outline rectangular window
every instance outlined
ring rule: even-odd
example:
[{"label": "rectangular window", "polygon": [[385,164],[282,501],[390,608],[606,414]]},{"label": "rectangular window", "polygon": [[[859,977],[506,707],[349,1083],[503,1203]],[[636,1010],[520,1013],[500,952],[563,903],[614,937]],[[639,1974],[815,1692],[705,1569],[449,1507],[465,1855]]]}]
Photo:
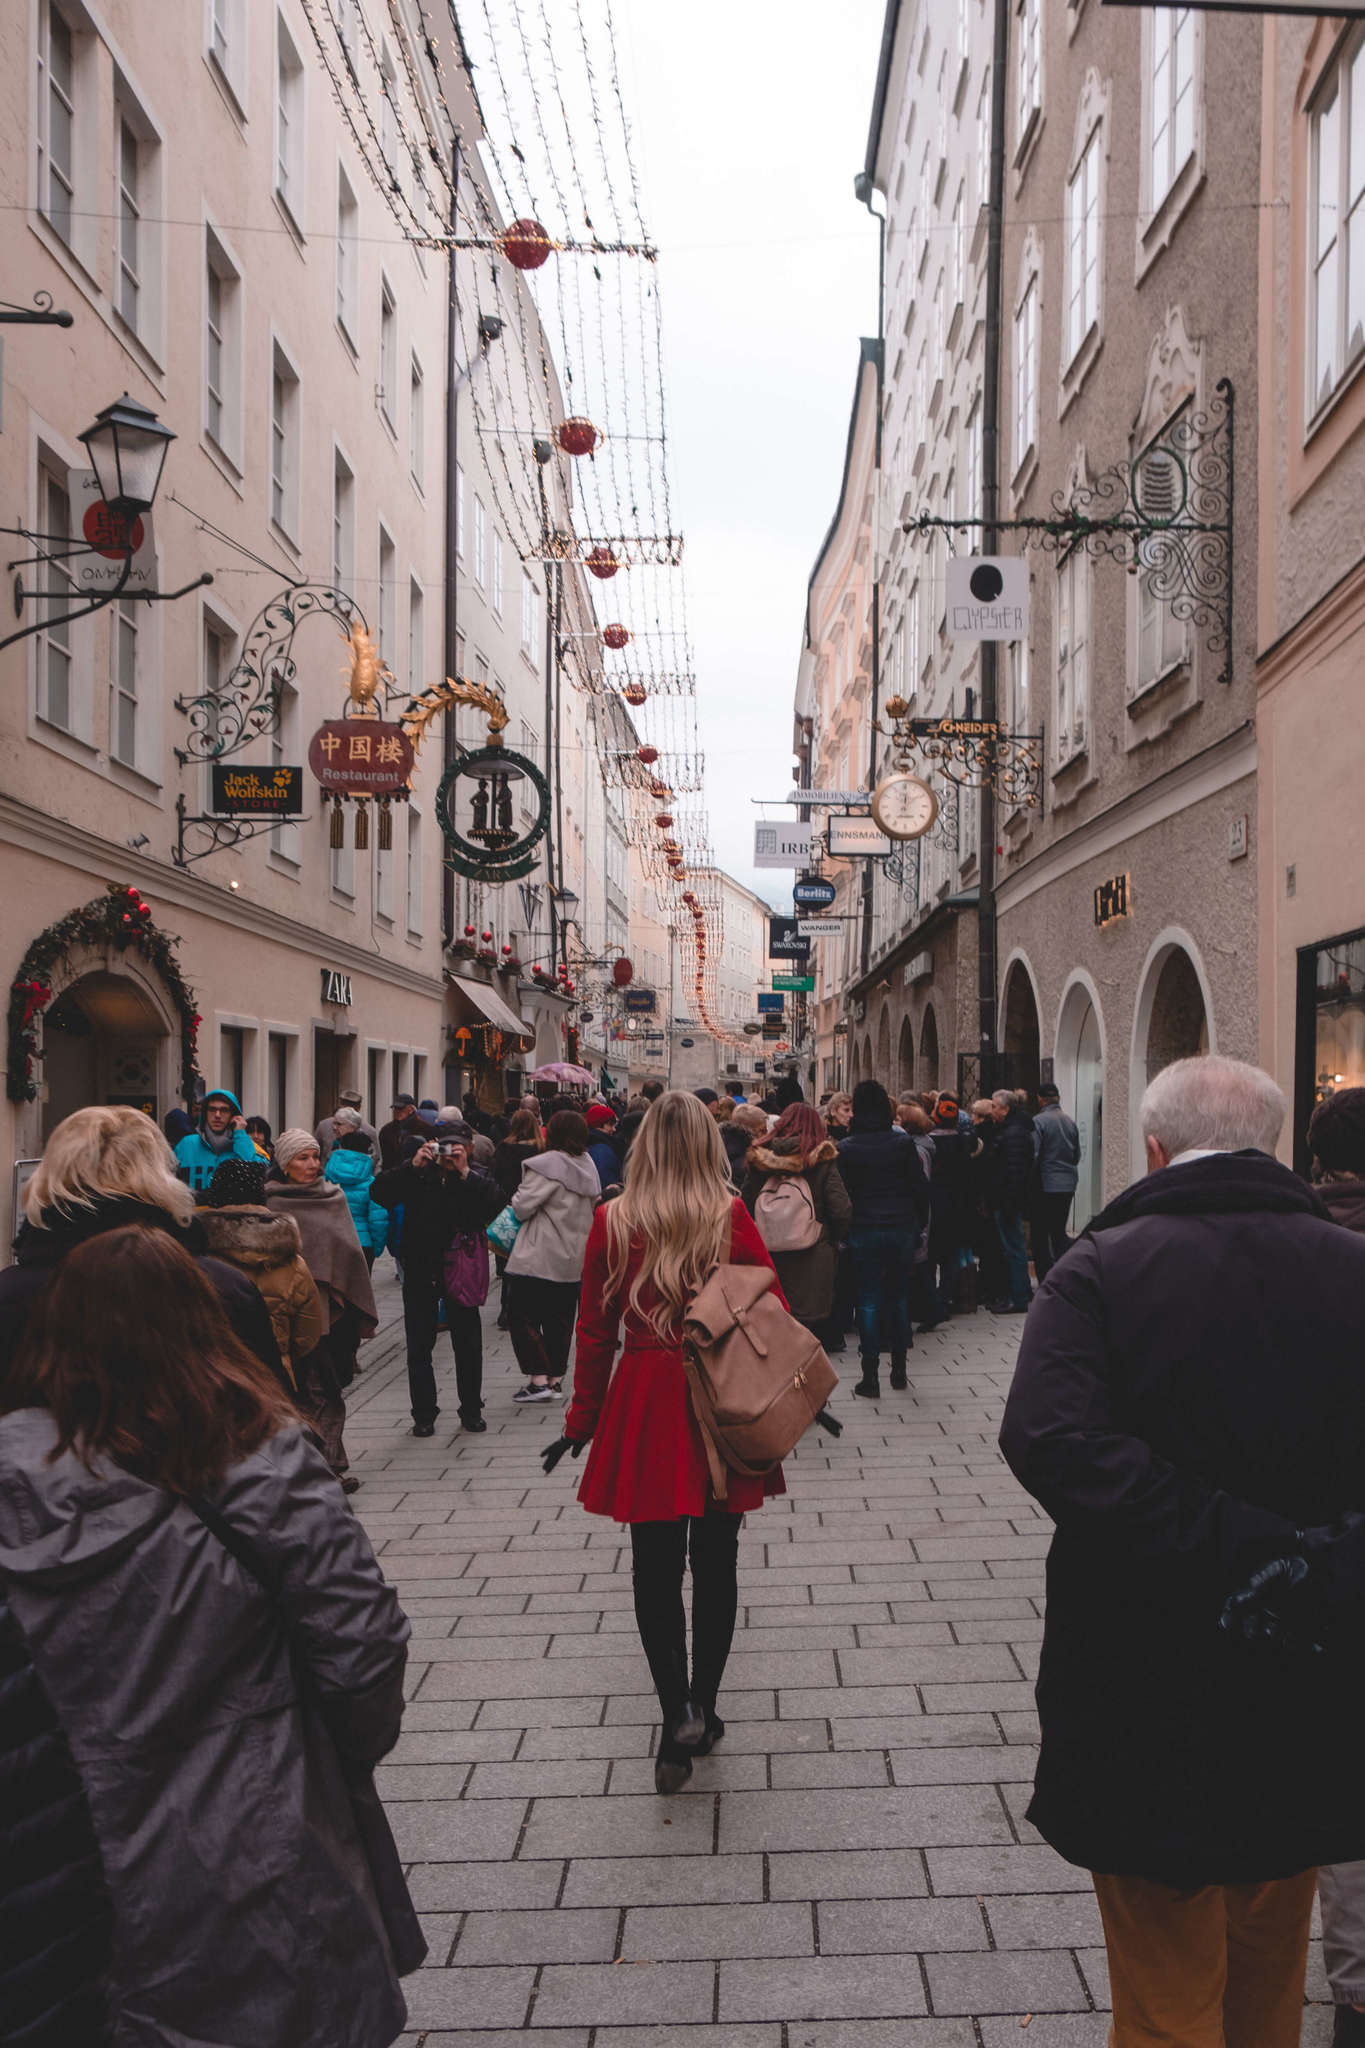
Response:
[{"label": "rectangular window", "polygon": [[396,104],[397,84],[396,69],[392,55],[386,43],[382,51],[380,69],[381,98],[380,119],[380,138],[382,158],[392,177],[396,176],[398,160],[398,125]]},{"label": "rectangular window", "polygon": [[211,229],[206,231],[205,270],[205,429],[211,440],[237,466],[241,462],[241,279],[234,263]]},{"label": "rectangular window", "polygon": [[[281,679],[278,720],[276,730],[270,737],[269,762],[272,769],[299,761],[299,695],[297,689]],[[298,867],[302,860],[302,837],[299,823],[287,820],[271,828],[272,853]]]},{"label": "rectangular window", "polygon": [[419,358],[414,353],[410,363],[409,458],[410,475],[420,490],[424,481],[425,428],[424,377]]},{"label": "rectangular window", "polygon": [[223,1077],[223,1085],[227,1086],[240,1102],[245,1096],[246,1031],[244,1027],[223,1025],[220,1030],[220,1061],[219,1072]]},{"label": "rectangular window", "polygon": [[482,500],[476,493],[473,503],[473,573],[476,584],[485,588],[487,580],[487,514]]},{"label": "rectangular window", "polygon": [[1153,8],[1149,17],[1151,122],[1149,170],[1149,206],[1155,211],[1169,191],[1194,150],[1195,78],[1195,17],[1192,9]]},{"label": "rectangular window", "polygon": [[490,591],[492,607],[495,613],[502,616],[504,593],[504,541],[499,529],[495,526],[491,529],[490,544],[491,586]]},{"label": "rectangular window", "polygon": [[[1146,688],[1188,659],[1189,647],[1188,625],[1177,618],[1168,592],[1164,597],[1156,585],[1168,551],[1159,533],[1138,541],[1137,611],[1135,692]],[[1182,484],[1175,456],[1166,445],[1153,445],[1144,450],[1133,473],[1139,479],[1143,511],[1155,519],[1178,516]],[[1162,441],[1180,430],[1173,420],[1163,431]]]},{"label": "rectangular window", "polygon": [[1024,142],[1034,117],[1041,107],[1041,45],[1042,41],[1041,0],[1020,0],[1016,9],[1018,61],[1017,92],[1017,146]]},{"label": "rectangular window", "polygon": [[295,226],[302,230],[304,215],[304,176],[306,157],[304,126],[304,69],[302,60],[282,14],[277,14],[277,41],[275,191]]},{"label": "rectangular window", "polygon": [[129,767],[138,766],[139,712],[138,677],[138,619],[136,602],[126,598],[119,601],[112,623],[111,641],[112,679],[110,733],[110,752],[117,760]]},{"label": "rectangular window", "polygon": [[1011,694],[1010,713],[1012,728],[1015,732],[1025,733],[1030,730],[1030,648],[1028,640],[1022,639],[1011,644],[1009,673]]},{"label": "rectangular window", "polygon": [[1066,363],[1072,362],[1099,316],[1099,171],[1101,130],[1097,127],[1092,133],[1067,187],[1067,256]]},{"label": "rectangular window", "polygon": [[405,908],[406,928],[411,935],[420,935],[422,928],[422,813],[418,805],[410,803],[407,808],[407,823]]},{"label": "rectangular window", "polygon": [[1332,394],[1365,347],[1365,38],[1357,31],[1312,109],[1310,222],[1311,250],[1309,414],[1315,412]]},{"label": "rectangular window", "polygon": [[379,847],[376,836],[374,867],[374,909],[377,916],[391,922],[393,918],[394,877],[395,857],[392,848],[386,849]]},{"label": "rectangular window", "polygon": [[380,409],[386,423],[393,432],[396,416],[397,374],[397,323],[396,300],[387,280],[381,278],[380,335]]},{"label": "rectangular window", "polygon": [[134,333],[139,332],[139,311],[142,288],[140,238],[142,212],[138,137],[126,119],[120,117],[118,124],[117,304],[121,317]]},{"label": "rectangular window", "polygon": [[424,591],[419,581],[415,575],[410,577],[409,594],[407,688],[410,695],[416,695],[424,688],[425,664],[424,633]]},{"label": "rectangular window", "polygon": [[298,377],[277,343],[272,353],[270,470],[271,519],[288,538],[297,539],[299,514],[300,403]]},{"label": "rectangular window", "polygon": [[952,264],[950,302],[954,308],[962,306],[964,300],[966,265],[965,226],[965,182],[958,187],[952,215]]},{"label": "rectangular window", "polygon": [[976,149],[977,203],[979,208],[989,202],[992,110],[991,99],[991,75],[988,67],[984,75],[976,113]]},{"label": "rectangular window", "polygon": [[268,1034],[267,1050],[269,1119],[273,1133],[277,1136],[289,1126],[288,1114],[289,1102],[289,1060],[290,1042],[287,1035],[273,1032]]},{"label": "rectangular window", "polygon": [[521,650],[534,661],[538,659],[540,640],[540,588],[530,571],[523,570],[521,592]]},{"label": "rectangular window", "polygon": [[1088,706],[1089,559],[1082,550],[1074,550],[1060,565],[1057,574],[1057,647],[1056,736],[1058,764],[1063,764],[1085,748]]},{"label": "rectangular window", "polygon": [[396,550],[394,540],[381,524],[378,542],[378,572],[377,643],[381,659],[390,663],[396,651],[395,644],[397,590],[396,585]]},{"label": "rectangular window", "polygon": [[358,201],[344,170],[338,167],[336,278],[336,318],[345,335],[355,346],[358,261]]},{"label": "rectangular window", "polygon": [[466,489],[464,471],[457,462],[455,476],[456,520],[456,553],[458,558],[463,559],[465,552],[465,527]]},{"label": "rectangular window", "polygon": [[[54,623],[37,635],[38,715],[48,723],[66,732],[74,730],[74,695],[73,656],[70,625]],[[71,506],[65,481],[48,468],[39,470],[38,528],[56,544],[52,552],[59,555],[61,538],[70,534]],[[41,568],[42,587],[48,594],[42,602],[44,615],[53,620],[76,603],[75,581],[65,561],[49,559]]]},{"label": "rectangular window", "polygon": [[75,190],[76,103],[75,56],[71,26],[55,5],[47,4],[39,15],[38,206],[53,228],[69,246],[73,240],[73,206]]},{"label": "rectangular window", "polygon": [[971,519],[980,516],[982,505],[982,418],[980,400],[975,400],[972,405],[966,427],[966,455],[964,481],[965,504],[964,516]]},{"label": "rectangular window", "polygon": [[342,453],[337,449],[334,453],[334,473],[332,523],[332,586],[337,591],[347,595],[353,591],[355,571],[355,489],[353,472]]},{"label": "rectangular window", "polygon": [[1038,281],[1036,275],[1030,277],[1025,293],[1015,313],[1014,444],[1013,469],[1017,473],[1036,442],[1037,428],[1038,366],[1037,361],[1038,337]]},{"label": "rectangular window", "polygon": [[244,103],[244,82],[246,51],[244,0],[208,0],[207,29],[207,54],[240,110]]}]

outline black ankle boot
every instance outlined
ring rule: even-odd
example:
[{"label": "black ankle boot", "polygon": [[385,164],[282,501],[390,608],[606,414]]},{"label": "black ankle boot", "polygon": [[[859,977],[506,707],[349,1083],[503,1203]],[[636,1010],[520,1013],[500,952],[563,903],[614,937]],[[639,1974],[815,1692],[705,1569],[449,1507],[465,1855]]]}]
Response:
[{"label": "black ankle boot", "polygon": [[676,1715],[668,1721],[670,1746],[683,1751],[694,1752],[706,1734],[707,1722],[704,1713],[690,1700],[685,1700]]},{"label": "black ankle boot", "polygon": [[893,1391],[907,1391],[907,1365],[905,1356],[893,1357],[891,1364],[890,1377],[890,1386]]},{"label": "black ankle boot", "polygon": [[703,1757],[710,1754],[715,1744],[725,1736],[725,1723],[713,1710],[706,1713],[706,1731],[702,1741],[697,1744],[693,1752],[694,1756]]},{"label": "black ankle boot", "polygon": [[854,1390],[855,1395],[874,1400],[880,1397],[880,1386],[877,1361],[869,1363],[864,1362],[861,1377]]}]

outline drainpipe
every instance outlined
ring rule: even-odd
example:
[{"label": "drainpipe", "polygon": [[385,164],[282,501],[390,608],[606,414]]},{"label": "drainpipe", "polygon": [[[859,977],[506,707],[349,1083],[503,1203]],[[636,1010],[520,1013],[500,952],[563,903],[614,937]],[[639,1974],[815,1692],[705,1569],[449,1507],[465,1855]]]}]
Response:
[{"label": "drainpipe", "polygon": [[[1000,424],[1000,388],[1003,286],[1003,216],[1005,189],[1005,135],[1009,24],[1009,0],[994,0],[994,18],[986,292],[982,409],[982,549],[989,556],[998,550],[1002,459]],[[978,935],[979,1039],[981,1088],[988,1091],[997,1081],[998,950],[995,893],[996,804],[994,790],[988,785],[980,797]],[[988,722],[998,717],[999,644],[989,641],[981,643],[981,719]]]},{"label": "drainpipe", "polygon": [[[880,543],[882,443],[885,373],[885,284],[887,219],[872,204],[874,189],[870,174],[865,170],[855,175],[855,196],[867,209],[879,225],[878,318],[876,357],[876,412],[874,457],[871,708],[869,737],[868,788],[876,787],[878,741],[877,724],[880,702]],[[860,974],[868,972],[872,937],[874,894],[874,860],[867,858],[862,885],[862,918],[860,952]]]},{"label": "drainpipe", "polygon": [[[459,673],[458,655],[457,484],[458,454],[457,412],[460,378],[458,366],[459,320],[456,237],[458,233],[458,190],[461,146],[457,135],[451,145],[451,246],[448,254],[446,383],[444,601],[443,674],[455,678]],[[442,861],[441,909],[443,942],[448,945],[455,934],[455,873]],[[456,752],[453,713],[446,712],[444,722],[443,758],[447,767]]]}]

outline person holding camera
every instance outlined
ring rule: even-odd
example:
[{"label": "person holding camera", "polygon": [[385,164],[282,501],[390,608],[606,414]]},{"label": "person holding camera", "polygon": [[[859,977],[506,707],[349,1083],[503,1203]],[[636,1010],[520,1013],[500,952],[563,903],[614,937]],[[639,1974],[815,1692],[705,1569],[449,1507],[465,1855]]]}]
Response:
[{"label": "person holding camera", "polygon": [[478,1434],[487,1428],[482,1418],[482,1331],[480,1310],[489,1286],[486,1227],[505,1205],[502,1189],[489,1173],[471,1163],[472,1132],[464,1122],[443,1122],[407,1163],[380,1174],[371,1185],[372,1199],[386,1209],[403,1208],[403,1302],[413,1436],[433,1437],[439,1410],[433,1360],[442,1303],[455,1357],[458,1410],[464,1429]]}]

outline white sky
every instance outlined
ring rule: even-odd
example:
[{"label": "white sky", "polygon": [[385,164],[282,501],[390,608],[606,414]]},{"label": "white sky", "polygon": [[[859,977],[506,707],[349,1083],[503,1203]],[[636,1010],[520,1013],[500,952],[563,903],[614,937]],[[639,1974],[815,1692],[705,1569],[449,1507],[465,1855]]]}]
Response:
[{"label": "white sky", "polygon": [[614,9],[626,102],[642,177],[645,215],[659,250],[676,519],[682,529],[711,834],[719,863],[779,907],[789,902],[790,876],[783,870],[752,870],[754,797],[779,797],[791,786],[792,707],[808,577],[837,502],[861,336],[876,329],[877,230],[852,191],[864,158],[884,9],[881,0],[688,0],[682,9],[656,0],[617,0]]}]

